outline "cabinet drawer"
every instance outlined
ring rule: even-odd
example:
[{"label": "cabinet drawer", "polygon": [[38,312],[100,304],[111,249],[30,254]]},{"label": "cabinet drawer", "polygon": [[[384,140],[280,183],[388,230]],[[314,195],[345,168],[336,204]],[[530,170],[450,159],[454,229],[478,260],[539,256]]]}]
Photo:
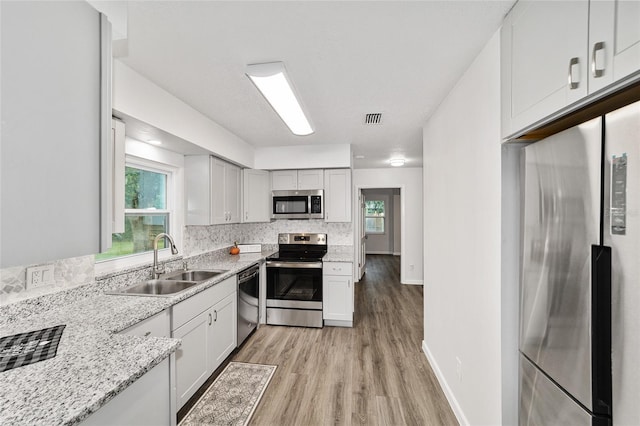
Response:
[{"label": "cabinet drawer", "polygon": [[141,336],[170,337],[170,319],[169,310],[166,309],[161,312],[138,323],[120,332],[120,334],[128,335]]},{"label": "cabinet drawer", "polygon": [[172,309],[173,316],[171,330],[175,330],[193,318],[236,290],[236,276],[234,275],[215,285],[173,306]]},{"label": "cabinet drawer", "polygon": [[323,275],[337,275],[352,276],[352,263],[348,262],[325,262],[323,265]]}]

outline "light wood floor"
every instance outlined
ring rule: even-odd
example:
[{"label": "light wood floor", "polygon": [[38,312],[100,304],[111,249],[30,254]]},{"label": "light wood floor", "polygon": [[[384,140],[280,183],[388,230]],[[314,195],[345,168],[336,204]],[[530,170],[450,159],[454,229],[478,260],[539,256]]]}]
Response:
[{"label": "light wood floor", "polygon": [[456,420],[420,347],[423,336],[423,302],[421,286],[403,285],[399,284],[399,257],[377,255],[368,257],[365,278],[355,285],[355,328],[327,327],[320,329],[274,326],[261,326],[232,359],[236,361],[279,365],[251,421],[250,425],[322,425],[329,424],[354,425],[457,425]]}]

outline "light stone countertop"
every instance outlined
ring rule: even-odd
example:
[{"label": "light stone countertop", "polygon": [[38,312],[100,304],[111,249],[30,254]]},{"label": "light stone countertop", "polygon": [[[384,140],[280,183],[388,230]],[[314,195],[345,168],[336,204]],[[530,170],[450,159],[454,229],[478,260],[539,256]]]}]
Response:
[{"label": "light stone countertop", "polygon": [[78,424],[179,348],[179,339],[121,335],[117,333],[218,283],[272,254],[274,250],[266,249],[261,253],[250,253],[233,256],[221,250],[187,259],[189,268],[219,269],[228,271],[172,297],[154,297],[119,295],[107,295],[103,292],[125,287],[136,281],[107,285],[97,283],[11,305],[0,307],[0,337],[66,324],[55,358],[0,373],[0,425],[30,424],[65,425]]},{"label": "light stone countertop", "polygon": [[354,246],[329,246],[327,253],[323,258],[323,262],[354,262]]}]

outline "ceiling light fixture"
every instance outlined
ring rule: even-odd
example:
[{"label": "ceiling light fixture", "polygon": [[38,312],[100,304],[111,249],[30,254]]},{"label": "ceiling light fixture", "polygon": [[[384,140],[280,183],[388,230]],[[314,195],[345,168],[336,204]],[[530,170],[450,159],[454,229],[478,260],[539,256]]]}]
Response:
[{"label": "ceiling light fixture", "polygon": [[162,142],[159,140],[148,140],[147,143],[154,145],[162,145]]},{"label": "ceiling light fixture", "polygon": [[247,66],[245,73],[258,89],[276,112],[289,128],[293,134],[301,136],[312,134],[314,131],[302,108],[293,88],[291,81],[288,77],[283,62],[271,62],[273,63],[252,64]]},{"label": "ceiling light fixture", "polygon": [[406,160],[402,158],[394,158],[396,159],[391,159],[389,162],[390,165],[395,167],[399,167],[404,165]]}]

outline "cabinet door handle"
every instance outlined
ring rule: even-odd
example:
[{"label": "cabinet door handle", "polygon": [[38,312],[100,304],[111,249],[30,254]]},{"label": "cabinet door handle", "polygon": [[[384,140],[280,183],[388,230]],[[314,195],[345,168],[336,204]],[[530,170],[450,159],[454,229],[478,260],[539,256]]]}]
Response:
[{"label": "cabinet door handle", "polygon": [[570,59],[570,61],[568,71],[568,82],[569,88],[570,90],[577,89],[579,86],[579,81],[574,81],[573,76],[573,69],[574,65],[578,65],[579,63],[579,59],[578,57],[574,57]]},{"label": "cabinet door handle", "polygon": [[245,218],[247,221],[248,217],[248,212],[245,212]]},{"label": "cabinet door handle", "polygon": [[350,288],[350,284],[351,284],[350,280],[347,280],[348,286],[348,288]]},{"label": "cabinet door handle", "polygon": [[591,68],[592,74],[594,78],[598,78],[603,76],[605,68],[598,68],[596,61],[597,56],[597,52],[601,50],[604,51],[605,47],[605,42],[598,42],[593,45],[591,64]]},{"label": "cabinet door handle", "polygon": [[208,323],[210,327],[212,324],[212,316],[210,312],[208,315],[209,319],[209,323]]},{"label": "cabinet door handle", "polygon": [[217,310],[214,310],[215,317],[214,318],[214,322],[217,322]]}]

